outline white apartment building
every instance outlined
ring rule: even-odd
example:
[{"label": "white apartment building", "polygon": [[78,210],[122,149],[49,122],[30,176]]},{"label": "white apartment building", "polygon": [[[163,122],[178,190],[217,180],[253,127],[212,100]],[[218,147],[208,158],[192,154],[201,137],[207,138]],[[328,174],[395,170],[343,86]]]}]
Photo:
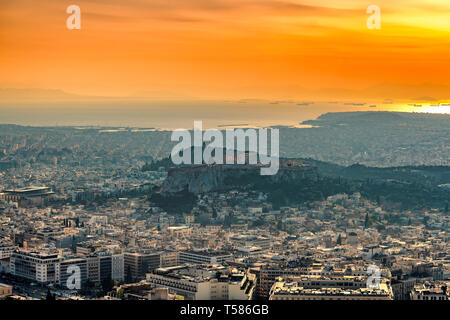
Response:
[{"label": "white apartment building", "polygon": [[366,282],[367,278],[359,276],[344,276],[305,275],[301,276],[284,279],[280,277],[271,288],[269,300],[393,300],[393,294],[388,280],[383,278],[379,284],[378,288],[368,288]]},{"label": "white apartment building", "polygon": [[9,272],[14,275],[44,284],[49,283],[58,283],[60,278],[60,262],[63,260],[56,254],[39,253],[28,251],[16,251],[11,255]]},{"label": "white apartment building", "polygon": [[[215,277],[213,276],[207,276],[207,273],[199,274],[197,270],[191,273],[188,271],[189,267],[176,267],[172,268],[161,268],[152,273],[147,274],[146,281],[153,286],[158,287],[167,287],[171,293],[184,297],[185,300],[250,300],[253,295],[253,291],[256,281],[253,275],[241,273],[239,274],[232,274]],[[216,273],[213,270],[211,275]]]},{"label": "white apartment building", "polygon": [[193,250],[191,251],[183,251],[179,252],[179,264],[221,264],[226,261],[232,259],[232,254],[222,251]]}]

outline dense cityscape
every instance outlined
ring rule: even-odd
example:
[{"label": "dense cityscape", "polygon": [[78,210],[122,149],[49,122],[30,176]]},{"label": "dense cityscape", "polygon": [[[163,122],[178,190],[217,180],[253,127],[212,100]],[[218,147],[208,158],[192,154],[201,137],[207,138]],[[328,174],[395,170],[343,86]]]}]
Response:
[{"label": "dense cityscape", "polygon": [[[24,127],[0,124],[0,298],[14,300],[360,300],[450,300],[450,256],[448,230],[450,222],[449,116],[370,112],[347,115],[329,114],[311,122],[314,128],[281,128],[280,133],[280,155],[286,159],[276,179],[260,181],[233,167],[226,175],[213,165],[175,167],[170,161],[170,134],[164,131],[126,128]],[[397,137],[389,142],[379,139],[370,139],[375,134]]]},{"label": "dense cityscape", "polygon": [[252,0],[84,0],[70,1],[0,0],[0,318],[89,318],[214,319],[280,319],[369,317],[411,319],[421,313],[445,317],[450,300],[450,68],[450,1],[446,0]]}]

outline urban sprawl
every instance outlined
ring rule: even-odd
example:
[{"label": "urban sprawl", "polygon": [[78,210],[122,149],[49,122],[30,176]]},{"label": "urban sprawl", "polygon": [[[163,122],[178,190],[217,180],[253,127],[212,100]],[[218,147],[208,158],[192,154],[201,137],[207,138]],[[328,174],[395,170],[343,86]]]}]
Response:
[{"label": "urban sprawl", "polygon": [[[235,187],[225,178],[224,188],[212,184],[195,174],[197,180],[190,181],[189,205],[174,210],[170,198],[168,206],[151,195],[178,188],[185,180],[177,176],[168,177],[168,169],[158,162],[154,152],[149,156],[145,150],[163,149],[161,132],[135,132],[147,141],[134,140],[134,154],[124,141],[131,132],[115,140],[114,135],[121,136],[121,132],[100,133],[94,129],[60,128],[50,129],[6,127],[0,138],[0,299],[33,300],[37,299],[164,300],[450,300],[450,256],[448,230],[450,219],[448,201],[436,206],[427,205],[410,207],[397,204],[386,196],[370,196],[368,189],[360,190],[352,184],[345,187],[347,192],[334,192],[324,188],[320,193],[296,202],[286,200],[272,190],[261,187]],[[432,145],[425,144],[416,146],[415,158],[428,158]],[[377,159],[360,148],[357,156],[373,164]],[[439,180],[439,191],[449,193],[448,183]],[[436,149],[436,154],[448,156],[448,143],[444,151]],[[412,146],[404,144],[401,152],[412,152]],[[210,166],[204,164],[204,175],[211,175]],[[92,151],[82,146],[90,140]],[[392,187],[390,181],[379,188]],[[187,167],[176,173],[182,176]],[[431,133],[439,135],[439,128]],[[289,173],[289,179],[298,177]],[[167,188],[167,179],[173,184]],[[431,199],[434,194],[423,195]]]}]

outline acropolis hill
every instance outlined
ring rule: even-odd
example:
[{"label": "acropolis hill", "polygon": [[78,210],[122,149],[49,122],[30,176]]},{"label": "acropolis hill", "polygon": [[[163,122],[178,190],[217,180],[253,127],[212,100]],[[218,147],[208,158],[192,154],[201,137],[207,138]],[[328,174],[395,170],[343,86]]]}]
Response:
[{"label": "acropolis hill", "polygon": [[257,179],[261,179],[270,183],[291,182],[303,179],[317,179],[318,170],[315,166],[305,161],[299,160],[280,160],[280,167],[278,173],[272,176],[260,176],[260,170],[261,164],[252,165],[250,164],[223,164],[219,165],[215,164],[211,165],[204,164],[196,165],[188,165],[169,168],[167,178],[162,187],[162,192],[175,193],[185,190],[195,194],[218,190],[225,190],[237,185],[243,185],[248,184]]}]

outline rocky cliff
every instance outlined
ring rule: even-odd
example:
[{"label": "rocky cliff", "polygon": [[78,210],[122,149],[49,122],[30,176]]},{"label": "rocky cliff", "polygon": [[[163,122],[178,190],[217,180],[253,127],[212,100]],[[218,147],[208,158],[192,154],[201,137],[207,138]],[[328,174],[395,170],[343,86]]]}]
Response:
[{"label": "rocky cliff", "polygon": [[250,185],[254,183],[290,183],[306,179],[317,179],[317,168],[308,162],[297,160],[290,160],[288,161],[280,160],[280,167],[278,173],[272,176],[260,176],[260,165],[239,165],[235,164],[209,165],[204,164],[200,165],[191,165],[179,167],[169,168],[168,172],[168,176],[163,185],[161,191],[164,193],[177,193],[183,191],[188,191],[195,194],[203,193],[212,191],[225,190],[240,186]]}]

